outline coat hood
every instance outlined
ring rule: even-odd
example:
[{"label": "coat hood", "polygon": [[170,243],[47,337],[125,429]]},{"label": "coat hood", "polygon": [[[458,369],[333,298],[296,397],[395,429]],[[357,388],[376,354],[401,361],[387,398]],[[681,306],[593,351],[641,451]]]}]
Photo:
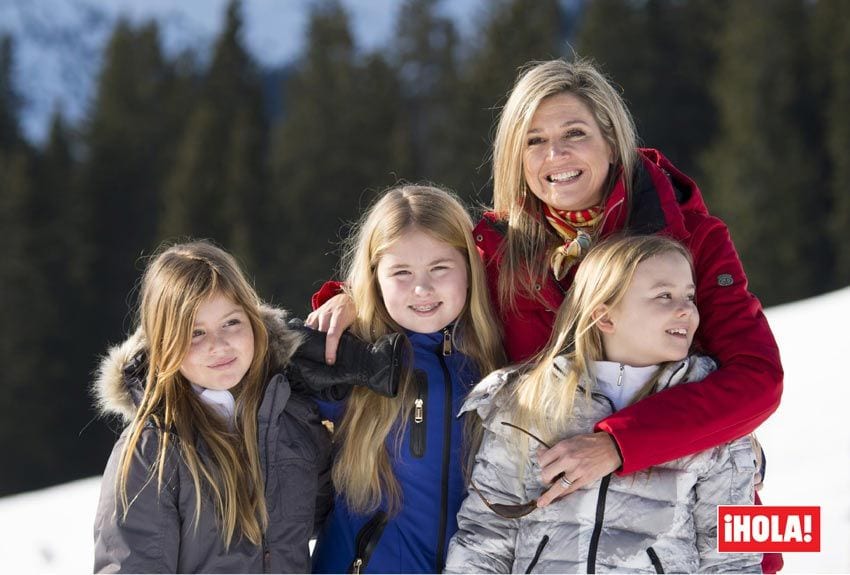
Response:
[{"label": "coat hood", "polygon": [[[122,343],[110,348],[99,364],[92,387],[92,391],[98,411],[102,415],[117,415],[126,423],[132,421],[143,395],[146,377],[147,361],[146,354],[148,347],[145,335],[140,327]],[[300,344],[302,336],[288,327],[286,323],[289,315],[285,310],[268,306],[260,306],[260,313],[269,335],[269,359],[272,373],[285,367]]]}]

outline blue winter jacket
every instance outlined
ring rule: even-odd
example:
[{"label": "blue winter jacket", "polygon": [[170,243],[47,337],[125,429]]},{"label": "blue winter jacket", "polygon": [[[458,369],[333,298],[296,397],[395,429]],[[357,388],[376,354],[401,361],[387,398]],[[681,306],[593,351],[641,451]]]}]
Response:
[{"label": "blue winter jacket", "polygon": [[[394,445],[395,433],[390,433],[386,443],[395,476],[402,489],[402,507],[395,516],[387,517],[379,537],[361,537],[361,549],[357,549],[356,542],[362,529],[366,535],[377,520],[366,526],[378,513],[386,511],[386,500],[378,512],[359,514],[352,512],[341,497],[336,496],[334,509],[318,539],[313,558],[313,573],[347,573],[358,556],[363,562],[361,573],[438,573],[442,571],[449,541],[457,529],[456,515],[465,496],[462,455],[463,421],[456,417],[467,393],[480,377],[474,362],[453,348],[449,330],[430,334],[407,333],[414,351],[414,383],[417,387],[417,398],[423,399],[405,408],[411,411],[410,423],[404,434],[400,454]],[[338,411],[326,405],[324,413],[334,419]]]}]

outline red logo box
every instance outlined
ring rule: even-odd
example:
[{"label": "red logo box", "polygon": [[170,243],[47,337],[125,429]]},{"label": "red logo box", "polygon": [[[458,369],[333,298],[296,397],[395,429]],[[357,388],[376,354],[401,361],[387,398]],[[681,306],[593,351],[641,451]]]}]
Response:
[{"label": "red logo box", "polygon": [[757,506],[717,506],[717,552],[820,552],[820,506]]}]

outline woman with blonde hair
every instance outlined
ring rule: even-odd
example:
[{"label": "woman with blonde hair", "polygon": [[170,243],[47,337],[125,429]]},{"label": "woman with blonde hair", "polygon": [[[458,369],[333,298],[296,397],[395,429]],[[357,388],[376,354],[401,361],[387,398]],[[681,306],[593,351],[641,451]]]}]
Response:
[{"label": "woman with blonde hair", "polygon": [[[507,356],[513,362],[529,361],[547,342],[557,312],[589,246],[615,233],[664,234],[682,241],[693,256],[698,302],[703,321],[695,340],[698,347],[718,359],[719,369],[696,385],[672,387],[598,421],[593,431],[563,440],[541,456],[542,479],[549,484],[564,473],[570,484],[558,481],[538,500],[543,506],[611,473],[628,474],[750,434],[780,405],[783,374],[778,349],[758,299],[747,290],[747,279],[725,224],[709,214],[697,185],[657,150],[638,147],[633,120],[618,91],[591,62],[556,60],[529,63],[521,72],[500,116],[493,149],[494,211],[486,212],[474,231],[475,242],[484,257],[489,287],[502,325]],[[316,304],[326,303],[308,318],[310,324],[328,332],[328,359],[333,359],[336,340],[354,315],[353,304],[341,294],[325,302],[334,292],[331,284],[319,292]],[[764,567],[767,573],[782,567],[779,556],[768,555]]]},{"label": "woman with blonde hair", "polygon": [[550,342],[534,364],[497,371],[481,382],[470,394],[462,411],[476,411],[484,422],[485,434],[470,481],[473,491],[464,502],[458,516],[459,529],[450,547],[446,571],[459,573],[578,572],[761,572],[761,554],[718,554],[716,505],[752,505],[757,456],[748,437],[624,477],[609,475],[542,509],[532,500],[548,488],[541,478],[536,451],[563,438],[589,431],[596,421],[669,387],[694,385],[717,368],[709,357],[688,353],[700,319],[694,299],[696,290],[690,253],[679,242],[659,235],[607,240],[590,250],[577,272],[566,300],[559,313]]},{"label": "woman with blonde hair", "polygon": [[365,389],[354,389],[339,413],[329,413],[338,424],[333,480],[337,495],[334,509],[317,542],[312,570],[322,573],[356,572],[439,573],[443,567],[447,545],[456,528],[456,514],[465,493],[462,454],[464,441],[475,443],[475,428],[464,431],[462,419],[455,417],[469,389],[486,373],[503,363],[499,333],[492,320],[484,269],[471,235],[472,222],[462,205],[448,192],[429,186],[403,186],[387,190],[365,215],[349,244],[344,263],[347,295],[357,304],[357,316],[351,328],[355,335],[370,341],[389,332],[403,332],[410,345],[410,356],[397,398],[381,397]]},{"label": "woman with blonde hair", "polygon": [[95,572],[309,572],[308,541],[331,505],[329,434],[321,424],[316,404],[293,389],[283,372],[298,347],[301,336],[287,327],[284,312],[264,306],[231,255],[205,241],[169,246],[148,264],[141,285],[138,331],[124,343],[111,349],[100,368],[95,390],[102,411],[120,415],[128,425],[116,443],[104,474],[95,525]]}]

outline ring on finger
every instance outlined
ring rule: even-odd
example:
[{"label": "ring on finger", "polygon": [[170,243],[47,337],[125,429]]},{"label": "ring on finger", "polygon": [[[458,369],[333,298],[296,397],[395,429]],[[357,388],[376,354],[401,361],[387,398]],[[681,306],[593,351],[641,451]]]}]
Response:
[{"label": "ring on finger", "polygon": [[563,487],[568,489],[568,488],[572,487],[573,481],[569,480],[565,475],[560,478],[560,483]]}]

